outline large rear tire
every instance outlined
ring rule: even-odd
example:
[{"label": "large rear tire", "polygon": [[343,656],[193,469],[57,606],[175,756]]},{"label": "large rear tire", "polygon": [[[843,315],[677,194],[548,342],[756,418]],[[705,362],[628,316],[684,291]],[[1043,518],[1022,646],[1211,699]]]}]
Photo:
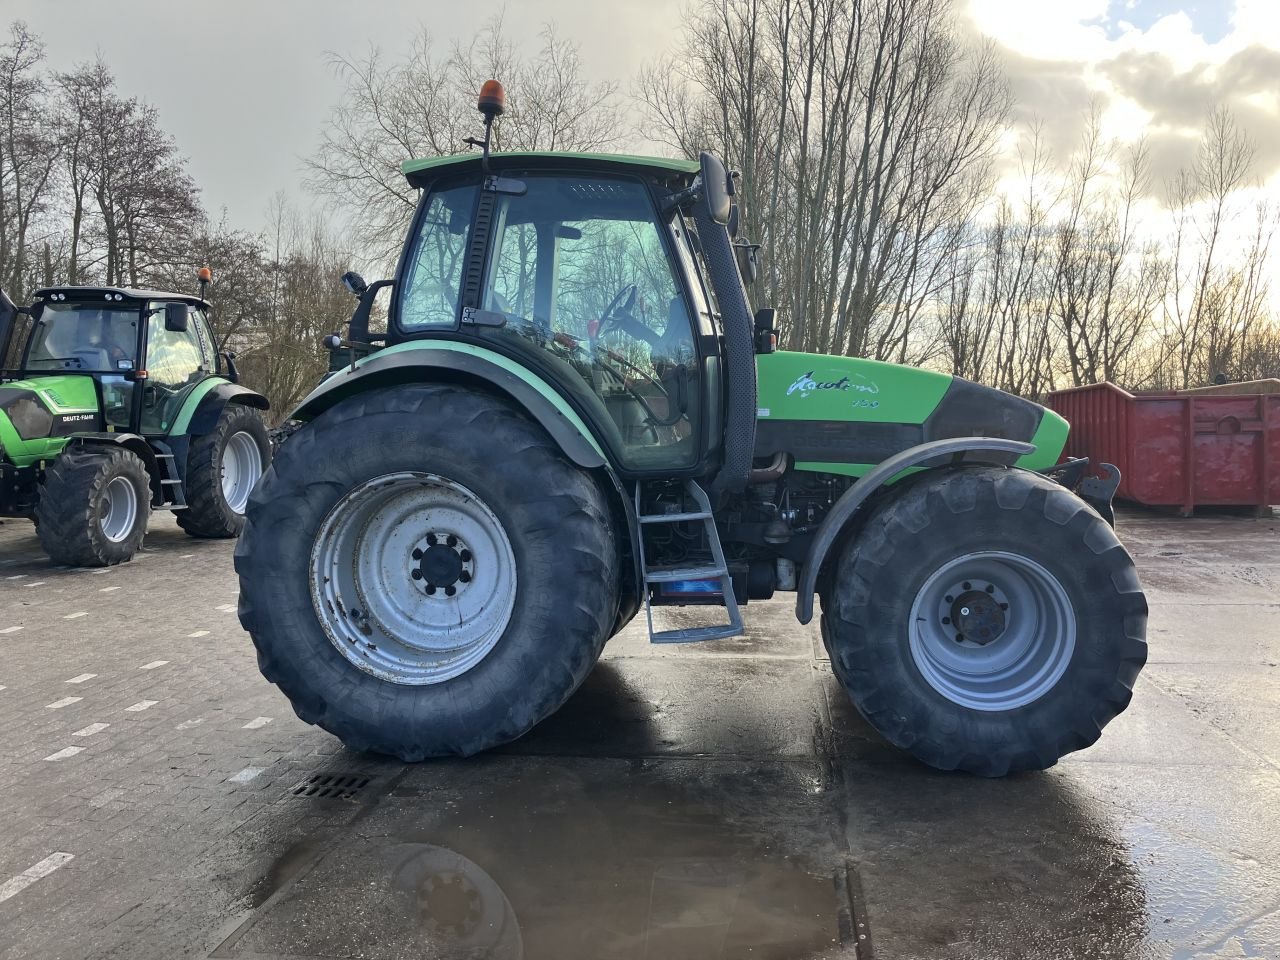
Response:
[{"label": "large rear tire", "polygon": [[858,710],[887,739],[931,766],[989,776],[1050,767],[1064,754],[1092,745],[1105,725],[1128,706],[1136,677],[1146,660],[1146,603],[1132,560],[1107,523],[1083,501],[1053,482],[1029,471],[972,466],[924,477],[889,495],[844,552],[823,597],[823,632],[835,671]]},{"label": "large rear tire", "polygon": [[177,523],[190,535],[207,538],[228,538],[238,536],[244,528],[244,514],[250,494],[271,460],[271,445],[266,428],[256,410],[242,404],[230,403],[224,407],[212,432],[193,438],[187,459],[184,489],[188,507],[176,513]]},{"label": "large rear tire", "polygon": [[352,749],[380,751],[409,762],[440,755],[468,755],[516,739],[560,706],[583,681],[596,661],[617,613],[619,582],[617,553],[607,500],[593,477],[567,461],[551,439],[512,404],[487,394],[447,385],[404,385],[348,398],[297,431],[281,449],[250,500],[246,526],[236,550],[241,621],[257,646],[261,671],[287,695],[299,717],[330,731]]},{"label": "large rear tire", "polygon": [[37,534],[47,554],[57,563],[83,567],[114,565],[131,560],[140,548],[145,535],[151,499],[150,479],[145,465],[137,455],[125,448],[95,449],[74,448],[64,450],[45,472],[35,513]]}]

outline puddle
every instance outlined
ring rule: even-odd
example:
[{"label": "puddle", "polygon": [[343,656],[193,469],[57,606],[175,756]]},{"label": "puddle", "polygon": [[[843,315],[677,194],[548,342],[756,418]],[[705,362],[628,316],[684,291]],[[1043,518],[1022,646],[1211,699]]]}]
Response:
[{"label": "puddle", "polygon": [[289,848],[254,886],[250,902],[259,909],[254,921],[215,955],[522,960],[585,958],[616,960],[778,960],[853,954],[839,933],[850,928],[843,858],[822,824],[831,822],[825,799],[807,790],[809,770],[734,763],[510,760],[422,766],[357,823]]}]

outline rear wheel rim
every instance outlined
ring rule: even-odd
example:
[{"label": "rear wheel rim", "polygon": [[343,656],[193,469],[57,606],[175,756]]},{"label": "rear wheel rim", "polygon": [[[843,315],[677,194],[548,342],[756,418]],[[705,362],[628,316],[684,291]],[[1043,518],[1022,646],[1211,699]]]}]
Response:
[{"label": "rear wheel rim", "polygon": [[1077,628],[1075,613],[1064,587],[1044,566],[1026,556],[1004,551],[988,551],[956,557],[939,567],[918,590],[911,612],[910,651],[917,669],[933,689],[952,702],[971,709],[991,712],[1015,709],[1038,700],[1055,687],[1067,669],[1075,649]]},{"label": "rear wheel rim", "polygon": [[99,526],[104,537],[112,543],[118,543],[127,539],[135,527],[138,511],[138,496],[134,484],[126,476],[117,476],[109,480],[104,490],[99,513]]},{"label": "rear wheel rim", "polygon": [[224,498],[229,508],[237,514],[243,514],[249,497],[262,472],[262,455],[252,434],[242,431],[234,434],[229,438],[223,450],[221,468],[221,485]]},{"label": "rear wheel rim", "polygon": [[430,473],[404,472],[374,478],[353,488],[332,508],[316,535],[311,555],[312,599],[318,620],[338,651],[359,669],[393,683],[419,685],[444,682],[471,670],[494,648],[509,624],[516,596],[515,556],[503,525],[485,503],[462,484]]}]

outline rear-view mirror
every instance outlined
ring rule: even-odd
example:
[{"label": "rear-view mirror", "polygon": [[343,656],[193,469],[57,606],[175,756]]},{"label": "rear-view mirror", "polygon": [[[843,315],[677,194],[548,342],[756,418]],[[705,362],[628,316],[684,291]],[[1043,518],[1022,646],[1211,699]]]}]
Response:
[{"label": "rear-view mirror", "polygon": [[703,151],[700,156],[702,190],[709,213],[713,220],[721,224],[728,224],[732,206],[730,195],[728,172],[720,159],[709,153]]},{"label": "rear-view mirror", "polygon": [[188,306],[184,303],[166,303],[164,309],[164,322],[165,330],[171,332],[186,332],[188,328]]}]

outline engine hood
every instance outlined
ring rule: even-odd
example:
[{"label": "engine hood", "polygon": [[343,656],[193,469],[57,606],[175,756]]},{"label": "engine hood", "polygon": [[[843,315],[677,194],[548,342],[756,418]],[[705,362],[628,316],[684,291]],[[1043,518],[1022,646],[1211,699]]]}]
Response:
[{"label": "engine hood", "polygon": [[76,433],[97,431],[102,429],[94,380],[85,376],[57,376],[0,383],[0,445],[6,458],[22,467],[56,453],[70,436]]},{"label": "engine hood", "polygon": [[932,371],[859,358],[781,351],[758,356],[758,411],[756,455],[764,458],[783,451],[794,456],[797,469],[860,475],[869,467],[904,449],[929,440],[981,435],[1036,443],[1036,452],[1021,458],[1017,465],[1040,470],[1059,461],[1069,429],[1063,418],[1036,403],[956,377]]}]

